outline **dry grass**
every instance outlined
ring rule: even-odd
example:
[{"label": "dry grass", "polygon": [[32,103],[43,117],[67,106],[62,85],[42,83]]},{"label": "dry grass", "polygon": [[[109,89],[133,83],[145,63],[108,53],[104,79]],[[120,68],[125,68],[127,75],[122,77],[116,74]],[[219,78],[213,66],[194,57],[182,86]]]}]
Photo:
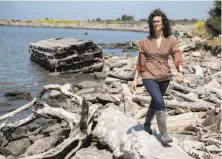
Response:
[{"label": "dry grass", "polygon": [[219,46],[221,46],[221,37],[218,37],[211,40],[208,40],[207,42],[210,46],[214,47]]}]

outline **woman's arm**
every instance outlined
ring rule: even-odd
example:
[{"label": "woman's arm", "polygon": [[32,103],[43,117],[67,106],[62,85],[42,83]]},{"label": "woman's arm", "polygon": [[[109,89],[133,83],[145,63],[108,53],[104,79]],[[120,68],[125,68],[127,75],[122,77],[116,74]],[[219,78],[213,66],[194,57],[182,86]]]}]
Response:
[{"label": "woman's arm", "polygon": [[176,67],[179,73],[180,71],[181,73],[183,72],[182,59],[182,54],[178,46],[178,41],[175,39],[173,39],[173,41],[171,53],[172,56]]},{"label": "woman's arm", "polygon": [[134,77],[134,81],[137,81],[139,75],[139,71],[136,69]]},{"label": "woman's arm", "polygon": [[140,42],[140,46],[138,59],[136,68],[134,78],[134,80],[132,84],[132,91],[136,90],[137,85],[137,81],[139,74],[139,72],[143,72],[145,69],[145,57],[144,52],[143,52],[141,43]]},{"label": "woman's arm", "polygon": [[175,65],[179,73],[177,78],[177,82],[181,83],[182,81],[183,83],[183,71],[182,60],[182,56],[181,51],[180,51],[178,46],[177,43],[178,43],[176,39],[173,41],[172,51],[171,49],[171,54],[173,58]]},{"label": "woman's arm", "polygon": [[178,49],[179,50],[175,50],[172,52],[172,56],[176,67],[179,73],[180,71],[182,74],[183,71],[182,60],[182,56],[180,50]]}]

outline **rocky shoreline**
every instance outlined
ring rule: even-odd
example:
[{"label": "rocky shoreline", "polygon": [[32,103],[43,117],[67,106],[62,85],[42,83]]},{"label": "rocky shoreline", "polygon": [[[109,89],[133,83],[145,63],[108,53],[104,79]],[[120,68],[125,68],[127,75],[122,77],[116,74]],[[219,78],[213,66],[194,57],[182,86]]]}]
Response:
[{"label": "rocky shoreline", "polygon": [[79,29],[85,29],[104,30],[128,31],[143,32],[147,32],[148,30],[148,26],[146,23],[130,24],[119,24],[105,23],[87,22],[78,23],[70,24],[65,24],[45,23],[41,23],[33,21],[26,23],[28,22],[13,21],[15,22],[9,21],[0,21],[0,26],[14,26],[29,27],[33,27],[52,28],[60,28]]},{"label": "rocky shoreline", "polygon": [[[148,24],[144,22],[142,23],[136,22],[138,23],[116,23],[118,24],[113,23],[109,23],[89,22],[82,22],[70,24],[50,23],[41,23],[34,21],[27,22],[19,21],[14,21],[0,20],[0,26],[12,26],[29,27],[33,27],[52,28],[60,28],[79,29],[86,29],[103,30],[107,30],[126,31],[145,32],[149,32]],[[178,24],[172,26],[173,31],[174,30],[182,29],[180,30],[186,31],[194,29],[195,26],[191,24],[182,25]]]},{"label": "rocky shoreline", "polygon": [[[166,105],[167,122],[168,130],[175,141],[167,147],[163,147],[159,141],[158,130],[156,120],[153,120],[152,127],[155,131],[154,135],[150,135],[143,130],[143,124],[148,107],[151,100],[143,85],[141,77],[138,80],[138,86],[136,92],[132,93],[130,89],[134,74],[137,61],[137,57],[109,55],[104,56],[104,64],[102,72],[95,72],[95,78],[103,80],[96,82],[86,80],[78,83],[68,83],[64,85],[48,85],[41,88],[36,94],[32,101],[18,109],[1,116],[0,135],[0,158],[5,159],[12,159],[16,158],[23,159],[52,158],[91,159],[104,158],[108,159],[117,158],[134,159],[167,158],[165,159],[213,158],[217,159],[221,158],[221,76],[221,48],[215,51],[206,46],[206,40],[193,35],[191,30],[183,26],[179,26],[176,30],[180,48],[183,53],[182,57],[183,61],[185,77],[184,83],[178,84],[176,81],[177,72],[171,57],[169,61],[173,77],[169,87],[164,97]],[[9,123],[7,120],[21,111],[28,109],[32,108],[30,116],[15,123]],[[45,94],[48,90],[49,94]]]}]

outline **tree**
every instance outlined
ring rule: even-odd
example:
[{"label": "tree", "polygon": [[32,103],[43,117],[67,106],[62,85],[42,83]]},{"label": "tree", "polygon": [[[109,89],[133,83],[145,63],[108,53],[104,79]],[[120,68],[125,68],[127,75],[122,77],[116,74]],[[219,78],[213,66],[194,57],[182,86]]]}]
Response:
[{"label": "tree", "polygon": [[133,21],[134,19],[134,17],[133,16],[123,15],[122,14],[121,20],[124,21]]},{"label": "tree", "polygon": [[194,18],[193,19],[192,17],[191,22],[197,22],[198,20]]},{"label": "tree", "polygon": [[134,21],[134,17],[133,16],[129,16],[127,17],[128,21]]},{"label": "tree", "polygon": [[97,18],[96,21],[101,21],[101,19],[99,18]]},{"label": "tree", "polygon": [[127,19],[127,15],[122,15],[121,19],[123,20],[121,21],[126,21]]},{"label": "tree", "polygon": [[143,18],[143,19],[138,20],[140,21],[147,21],[147,19]]},{"label": "tree", "polygon": [[214,1],[214,7],[210,9],[209,13],[210,17],[207,21],[206,24],[207,27],[210,32],[215,36],[219,35],[220,33],[221,35],[221,1]]}]

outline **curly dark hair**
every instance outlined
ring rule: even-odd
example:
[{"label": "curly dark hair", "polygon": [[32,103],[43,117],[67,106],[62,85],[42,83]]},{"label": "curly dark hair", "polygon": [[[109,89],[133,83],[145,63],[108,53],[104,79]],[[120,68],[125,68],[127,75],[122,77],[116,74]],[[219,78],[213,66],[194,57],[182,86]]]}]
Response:
[{"label": "curly dark hair", "polygon": [[150,36],[151,38],[155,38],[155,32],[154,27],[152,21],[155,16],[160,16],[162,17],[163,31],[164,37],[167,38],[171,35],[171,29],[168,18],[166,16],[160,9],[155,9],[150,15],[148,19],[148,21],[150,32]]}]

